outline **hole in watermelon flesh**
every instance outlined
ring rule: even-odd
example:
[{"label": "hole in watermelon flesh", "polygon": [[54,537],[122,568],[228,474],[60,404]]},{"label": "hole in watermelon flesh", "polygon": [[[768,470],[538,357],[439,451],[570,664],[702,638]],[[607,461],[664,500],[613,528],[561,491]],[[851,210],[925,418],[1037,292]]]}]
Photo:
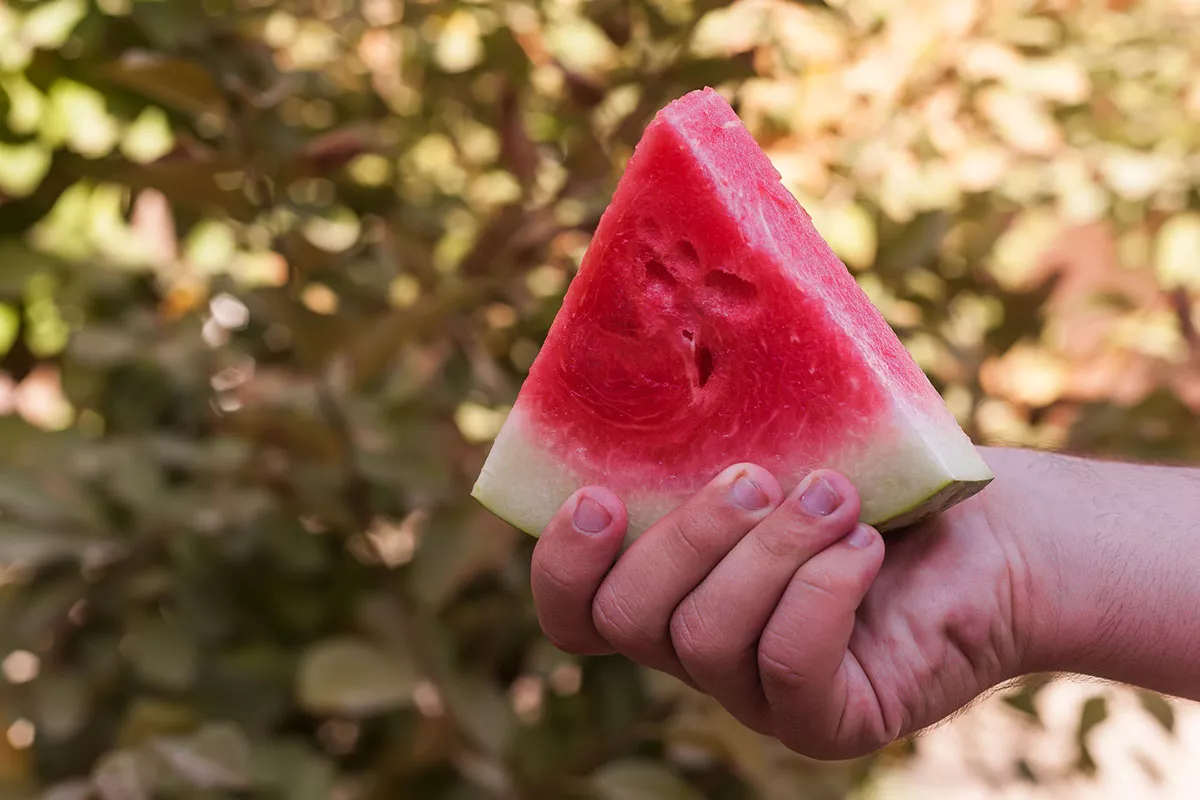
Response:
[{"label": "hole in watermelon flesh", "polygon": [[738,303],[747,302],[754,299],[757,294],[757,287],[752,283],[732,273],[722,270],[713,270],[705,276],[705,285],[713,289],[724,298]]},{"label": "hole in watermelon flesh", "polygon": [[714,362],[712,351],[707,346],[701,346],[696,349],[695,356],[698,378],[698,384],[701,388],[707,383],[712,373]]},{"label": "hole in watermelon flesh", "polygon": [[663,287],[672,287],[677,284],[674,277],[658,259],[652,257],[646,263],[646,272],[651,283],[659,285]]},{"label": "hole in watermelon flesh", "polygon": [[694,335],[693,331],[686,329],[682,331],[682,335],[685,340],[691,343],[694,339]]},{"label": "hole in watermelon flesh", "polygon": [[691,264],[696,264],[699,260],[697,252],[692,243],[686,240],[681,240],[676,243],[676,250],[679,256],[682,260]]}]

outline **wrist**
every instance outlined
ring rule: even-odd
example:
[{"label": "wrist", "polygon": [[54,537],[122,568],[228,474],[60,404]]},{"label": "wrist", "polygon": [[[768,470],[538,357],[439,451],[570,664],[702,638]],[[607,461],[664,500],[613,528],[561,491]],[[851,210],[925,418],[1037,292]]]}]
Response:
[{"label": "wrist", "polygon": [[1017,450],[987,451],[997,477],[998,490],[987,500],[989,516],[1001,539],[1009,540],[1021,578],[1014,581],[1014,632],[1018,642],[1019,672],[1073,672],[1129,683],[1170,693],[1195,696],[1200,688],[1200,625],[1194,622],[1194,610],[1200,601],[1200,553],[1195,546],[1194,521],[1200,514],[1200,472],[1189,470],[1087,460],[1063,455]]},{"label": "wrist", "polygon": [[1008,554],[1012,586],[1012,622],[1018,657],[1017,674],[1072,670],[1088,640],[1091,624],[1087,614],[1086,587],[1093,583],[1088,554],[1080,541],[1089,515],[1085,498],[1092,492],[1084,487],[1089,469],[1088,462],[1061,455],[1022,449],[984,449],[985,457],[996,475],[991,493],[985,491],[985,511],[993,532]]},{"label": "wrist", "polygon": [[[996,477],[980,496],[981,506],[990,534],[999,544],[1006,560],[1011,594],[1011,627],[1016,663],[1012,665],[1012,676],[1060,669],[1065,644],[1060,634],[1064,616],[1061,593],[1056,590],[1061,583],[1060,531],[1055,530],[1055,523],[1047,517],[1060,501],[1062,473],[1053,468],[1057,455],[1019,448],[979,448]],[[1049,486],[1051,474],[1056,487]]]}]

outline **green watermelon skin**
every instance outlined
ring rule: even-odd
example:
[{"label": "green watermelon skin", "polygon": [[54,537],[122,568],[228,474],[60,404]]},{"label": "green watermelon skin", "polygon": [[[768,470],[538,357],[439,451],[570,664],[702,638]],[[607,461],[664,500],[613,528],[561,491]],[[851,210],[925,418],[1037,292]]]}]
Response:
[{"label": "green watermelon skin", "polygon": [[832,251],[724,98],[710,89],[691,93],[665,107],[644,132],[513,409],[488,457],[472,494],[495,513],[536,536],[564,500],[581,485],[605,485],[621,495],[629,508],[630,536],[635,536],[731,464],[748,461],[768,467],[788,490],[815,468],[836,468],[854,481],[863,499],[863,520],[884,530],[910,524],[967,498],[986,486],[992,475],[927,378]]}]

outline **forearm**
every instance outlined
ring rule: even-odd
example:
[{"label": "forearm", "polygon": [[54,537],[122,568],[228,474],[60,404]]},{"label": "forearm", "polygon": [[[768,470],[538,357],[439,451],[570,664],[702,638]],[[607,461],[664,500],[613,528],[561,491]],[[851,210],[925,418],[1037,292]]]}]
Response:
[{"label": "forearm", "polygon": [[1200,699],[1200,474],[1200,470],[1104,462],[1018,450],[991,450],[986,453],[998,476],[987,502],[992,523],[1006,528],[1025,558],[1024,595],[1013,602],[1020,603],[1026,637],[1025,667],[1030,671],[1067,671],[1130,683],[1170,694]]}]

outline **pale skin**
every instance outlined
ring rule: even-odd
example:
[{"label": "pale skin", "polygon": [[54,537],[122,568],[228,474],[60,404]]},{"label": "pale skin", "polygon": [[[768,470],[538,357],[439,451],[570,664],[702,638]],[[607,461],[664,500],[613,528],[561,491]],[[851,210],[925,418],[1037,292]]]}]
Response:
[{"label": "pale skin", "polygon": [[1200,470],[1102,462],[1016,449],[982,449],[997,478],[984,492],[917,528],[884,537],[858,521],[859,498],[849,479],[829,471],[816,471],[786,497],[770,472],[751,464],[734,465],[622,552],[626,515],[621,499],[603,487],[586,487],[570,497],[540,537],[533,556],[532,587],[541,626],[558,648],[583,655],[617,652],[646,666],[672,674],[715,698],[740,722],[811,758],[840,759],[866,754],[932,725],[1004,681],[1038,671],[1074,672],[1129,683],[1174,695],[1200,700],[1200,532]]}]

